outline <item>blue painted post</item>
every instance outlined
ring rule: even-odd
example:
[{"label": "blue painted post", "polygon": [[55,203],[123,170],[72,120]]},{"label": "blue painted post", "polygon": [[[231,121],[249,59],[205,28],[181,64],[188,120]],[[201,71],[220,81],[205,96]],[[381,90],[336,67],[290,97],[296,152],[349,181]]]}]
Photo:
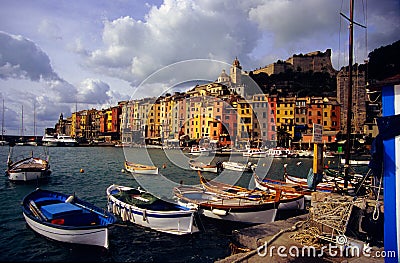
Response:
[{"label": "blue painted post", "polygon": [[[400,226],[400,136],[383,141],[384,149],[384,170],[383,174],[384,178],[384,247],[386,252],[391,251],[395,251],[397,257],[391,258],[385,258],[385,262],[399,262],[399,258]],[[400,114],[400,85],[391,85],[382,87],[382,101],[383,117]]]}]

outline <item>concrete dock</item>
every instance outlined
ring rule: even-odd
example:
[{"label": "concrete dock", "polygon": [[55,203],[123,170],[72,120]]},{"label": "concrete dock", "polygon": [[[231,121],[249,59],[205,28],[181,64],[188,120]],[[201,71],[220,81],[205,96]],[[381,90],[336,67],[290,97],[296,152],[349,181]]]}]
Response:
[{"label": "concrete dock", "polygon": [[[249,262],[253,263],[264,262],[350,262],[354,263],[363,262],[371,263],[376,262],[384,262],[384,251],[383,247],[371,247],[363,241],[358,240],[345,236],[338,236],[348,241],[347,246],[341,246],[337,239],[334,239],[338,242],[325,242],[321,245],[312,248],[295,238],[303,235],[301,241],[310,241],[310,236],[304,235],[315,225],[310,225],[317,217],[312,212],[282,220],[279,220],[272,223],[258,225],[238,230],[234,230],[232,234],[232,255],[226,258],[216,261],[220,263],[235,262]],[[320,202],[321,196],[312,199]],[[336,198],[329,195],[329,199]],[[323,232],[327,229],[326,226]]]}]

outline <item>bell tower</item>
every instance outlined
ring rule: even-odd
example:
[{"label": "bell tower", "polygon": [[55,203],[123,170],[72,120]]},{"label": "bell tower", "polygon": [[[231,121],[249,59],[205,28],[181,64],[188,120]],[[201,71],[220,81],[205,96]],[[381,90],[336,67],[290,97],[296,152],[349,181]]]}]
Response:
[{"label": "bell tower", "polygon": [[241,72],[242,68],[239,61],[237,57],[236,57],[232,64],[231,68],[230,69],[230,76],[231,80],[234,85],[241,85]]}]

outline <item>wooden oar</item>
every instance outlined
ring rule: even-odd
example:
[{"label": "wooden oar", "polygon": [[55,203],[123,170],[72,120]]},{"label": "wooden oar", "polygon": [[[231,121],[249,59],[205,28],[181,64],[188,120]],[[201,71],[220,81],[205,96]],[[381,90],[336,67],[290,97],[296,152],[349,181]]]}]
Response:
[{"label": "wooden oar", "polygon": [[43,220],[47,221],[48,220],[46,216],[41,212],[39,208],[38,208],[33,200],[30,200],[29,203],[30,210],[31,210],[33,214],[37,217],[39,217]]},{"label": "wooden oar", "polygon": [[67,203],[71,203],[82,208],[94,213],[99,214],[97,215],[103,216],[107,218],[109,217],[104,213],[101,213],[93,209],[78,203],[72,203],[74,198],[74,196],[72,195],[68,197],[65,201]]}]

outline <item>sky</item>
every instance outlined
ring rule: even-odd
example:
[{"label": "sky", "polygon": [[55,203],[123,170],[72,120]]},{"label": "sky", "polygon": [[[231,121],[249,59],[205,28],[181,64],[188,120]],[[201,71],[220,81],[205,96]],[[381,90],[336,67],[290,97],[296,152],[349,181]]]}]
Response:
[{"label": "sky", "polygon": [[[229,66],[237,56],[244,71],[248,72],[280,60],[286,60],[294,54],[303,54],[315,51],[332,50],[332,64],[337,71],[348,63],[348,22],[339,13],[349,16],[349,1],[339,0],[159,0],[151,1],[129,0],[36,0],[1,0],[0,17],[0,96],[4,103],[4,111],[1,103],[3,133],[7,135],[43,135],[45,127],[54,127],[61,113],[68,118],[75,110],[102,109],[117,105],[119,101],[162,95],[167,91],[184,90],[197,81],[215,81],[223,69],[229,72]],[[354,62],[363,64],[372,50],[391,44],[400,39],[400,0],[355,0],[354,20],[368,28],[354,27]]]}]

